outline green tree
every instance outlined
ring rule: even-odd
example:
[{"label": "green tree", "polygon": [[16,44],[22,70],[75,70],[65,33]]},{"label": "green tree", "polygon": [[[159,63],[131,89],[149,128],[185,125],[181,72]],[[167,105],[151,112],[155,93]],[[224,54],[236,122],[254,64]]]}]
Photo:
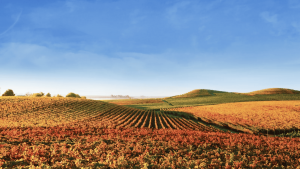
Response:
[{"label": "green tree", "polygon": [[51,95],[52,94],[48,93],[47,92],[46,97],[51,97]]},{"label": "green tree", "polygon": [[40,97],[44,96],[44,93],[40,92],[41,93],[33,93],[32,96],[35,97]]},{"label": "green tree", "polygon": [[77,94],[70,92],[72,93],[67,94],[66,97],[70,97],[79,98],[81,97]]},{"label": "green tree", "polygon": [[7,90],[6,91],[3,95],[2,93],[2,96],[15,96],[14,92],[12,91],[14,90],[9,89]]}]

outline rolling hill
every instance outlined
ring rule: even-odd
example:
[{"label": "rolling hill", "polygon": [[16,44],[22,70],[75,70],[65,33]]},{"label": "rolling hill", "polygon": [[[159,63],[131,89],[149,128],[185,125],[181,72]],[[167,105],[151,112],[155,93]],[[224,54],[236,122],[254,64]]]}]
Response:
[{"label": "rolling hill", "polygon": [[180,95],[178,95],[170,97],[168,98],[185,98],[196,97],[211,96],[215,96],[217,92],[218,93],[230,93],[228,92],[214,90],[204,89],[197,89],[192,91],[191,91],[187,93]]},{"label": "rolling hill", "polygon": [[228,93],[241,94],[251,96],[258,95],[262,95],[279,94],[300,94],[300,91],[290,89],[282,88],[266,88],[268,89],[264,89],[251,92],[246,93],[230,92],[220,91],[216,90],[204,89],[196,89],[184,94],[173,96],[167,98],[188,98],[197,97],[212,96],[216,96],[216,93]]},{"label": "rolling hill", "polygon": [[252,95],[252,96],[255,95],[264,95],[279,94],[300,94],[300,91],[284,88],[266,88],[268,89],[264,89],[251,92],[245,93],[235,93],[237,94]]},{"label": "rolling hill", "polygon": [[0,127],[38,127],[36,126],[45,127],[49,127],[62,125],[83,123],[88,124],[98,124],[101,122],[110,123],[115,127],[123,127],[128,128],[132,127],[136,128],[169,129],[184,129],[206,131],[222,131],[213,127],[207,126],[197,121],[193,116],[186,114],[168,114],[168,113],[151,110],[146,111],[134,108],[130,108],[123,106],[105,102],[78,98],[52,98],[18,97],[6,97],[0,99]]},{"label": "rolling hill", "polygon": [[[296,101],[276,102],[259,102],[220,104],[225,102],[250,101],[244,98],[256,99],[264,96],[255,97],[213,90],[199,89],[185,94],[186,97],[165,99],[173,105],[186,105],[185,101],[190,102],[191,107],[187,107],[163,110],[143,110],[100,101],[78,98],[59,98],[53,97],[45,98],[5,96],[0,98],[0,113],[1,151],[3,156],[0,160],[1,168],[10,168],[22,166],[32,169],[36,165],[55,168],[78,168],[82,167],[99,168],[135,168],[149,168],[171,168],[171,164],[175,168],[191,168],[191,163],[198,168],[209,168],[216,167],[214,161],[219,161],[218,168],[232,167],[239,168],[253,168],[257,161],[257,156],[263,157],[256,168],[273,167],[283,163],[288,168],[296,168],[299,164],[299,120],[300,102]],[[133,100],[133,104],[143,105],[156,104],[161,106],[168,103],[162,103],[157,100],[153,104],[148,100]],[[200,103],[205,104],[215,103],[220,105],[195,106]],[[292,93],[288,90],[279,90],[280,93]],[[262,93],[273,92],[277,90],[266,90]],[[266,97],[276,98],[277,94]],[[232,163],[235,158],[240,163]],[[170,159],[177,163],[170,164]],[[289,94],[289,99],[294,95]],[[269,160],[270,164],[264,164]]]}]

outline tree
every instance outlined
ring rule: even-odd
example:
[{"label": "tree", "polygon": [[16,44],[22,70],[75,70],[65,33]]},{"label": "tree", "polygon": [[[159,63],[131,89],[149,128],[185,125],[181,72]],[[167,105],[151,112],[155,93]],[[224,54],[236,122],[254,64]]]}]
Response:
[{"label": "tree", "polygon": [[66,97],[70,97],[79,98],[81,97],[77,94],[70,92],[72,93],[67,94]]},{"label": "tree", "polygon": [[52,94],[48,93],[47,92],[46,97],[51,97],[51,95]]},{"label": "tree", "polygon": [[30,96],[37,97],[42,97],[44,95],[41,91],[41,93],[34,93]]},{"label": "tree", "polygon": [[7,90],[6,91],[3,95],[2,93],[2,96],[15,96],[14,92],[12,91],[14,90],[9,89]]}]

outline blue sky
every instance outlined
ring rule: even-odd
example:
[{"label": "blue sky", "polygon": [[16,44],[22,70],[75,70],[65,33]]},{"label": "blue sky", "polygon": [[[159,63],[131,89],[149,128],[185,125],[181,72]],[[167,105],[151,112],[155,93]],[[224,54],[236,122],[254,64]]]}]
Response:
[{"label": "blue sky", "polygon": [[1,0],[0,13],[0,85],[2,95],[7,89],[11,89],[17,94],[49,92],[53,95],[59,94],[64,95],[73,92],[82,96],[89,95],[171,96],[185,93],[195,89],[208,89],[232,92],[249,92],[269,88],[288,88],[300,91],[300,1],[294,0],[281,1],[277,0],[141,0],[55,0],[48,1],[31,0]]}]

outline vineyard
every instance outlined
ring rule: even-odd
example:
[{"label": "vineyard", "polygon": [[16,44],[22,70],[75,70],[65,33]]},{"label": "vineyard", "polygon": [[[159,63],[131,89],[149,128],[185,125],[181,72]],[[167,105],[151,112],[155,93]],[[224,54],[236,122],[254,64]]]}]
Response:
[{"label": "vineyard", "polygon": [[146,111],[117,105],[113,104],[90,100],[71,98],[20,98],[16,99],[3,100],[0,104],[0,108],[1,112],[0,117],[2,117],[0,127],[28,127],[37,126],[46,127],[55,126],[60,124],[73,123],[77,123],[81,121],[88,122],[97,122],[101,121],[114,123],[118,127],[152,128],[157,129],[185,129],[205,131],[220,131],[212,127],[208,127],[194,120],[177,117],[171,117],[167,114],[162,112],[158,112],[151,110]]},{"label": "vineyard", "polygon": [[212,123],[222,126],[228,127],[253,134],[253,133],[276,134],[280,134],[295,131],[295,130],[299,131],[300,127],[300,101],[263,101],[261,102],[249,102],[231,103],[215,105],[207,106],[183,107],[184,108],[167,109],[170,111],[174,111],[187,112],[192,114],[200,118],[201,120]]},{"label": "vineyard", "polygon": [[[270,133],[272,124],[276,124],[279,128],[273,131],[278,134],[284,129],[299,129],[300,101],[243,103],[235,103],[205,106],[177,108],[173,109],[149,110],[142,110],[105,102],[78,98],[43,98],[21,97],[1,97],[0,102],[0,131],[1,135],[0,154],[0,165],[4,168],[117,168],[300,168],[300,149],[299,145],[300,139],[296,138],[299,134],[288,137],[268,137]],[[239,130],[239,133],[227,132],[231,130]],[[268,135],[263,136],[265,129]]]},{"label": "vineyard", "polygon": [[165,103],[161,100],[163,99],[130,99],[126,100],[110,100],[107,102],[112,103],[119,105],[127,105],[140,104],[144,104],[159,103]]},{"label": "vineyard", "polygon": [[[275,101],[300,100],[300,91],[288,89],[274,88],[269,89],[265,89],[247,93],[225,92],[213,90],[209,90],[203,89],[194,90],[185,94],[171,97],[167,97],[160,100],[164,102],[159,102],[159,99],[151,99],[153,100],[148,99],[147,102],[143,102],[144,99],[136,100],[139,103],[128,101],[125,105],[128,107],[142,109],[146,110],[155,109],[157,110],[162,109],[167,109],[183,107],[200,106],[212,105],[230,103],[242,102],[265,101]],[[118,102],[122,102],[122,100],[117,100],[111,101],[107,100],[105,102],[117,104]]]}]

